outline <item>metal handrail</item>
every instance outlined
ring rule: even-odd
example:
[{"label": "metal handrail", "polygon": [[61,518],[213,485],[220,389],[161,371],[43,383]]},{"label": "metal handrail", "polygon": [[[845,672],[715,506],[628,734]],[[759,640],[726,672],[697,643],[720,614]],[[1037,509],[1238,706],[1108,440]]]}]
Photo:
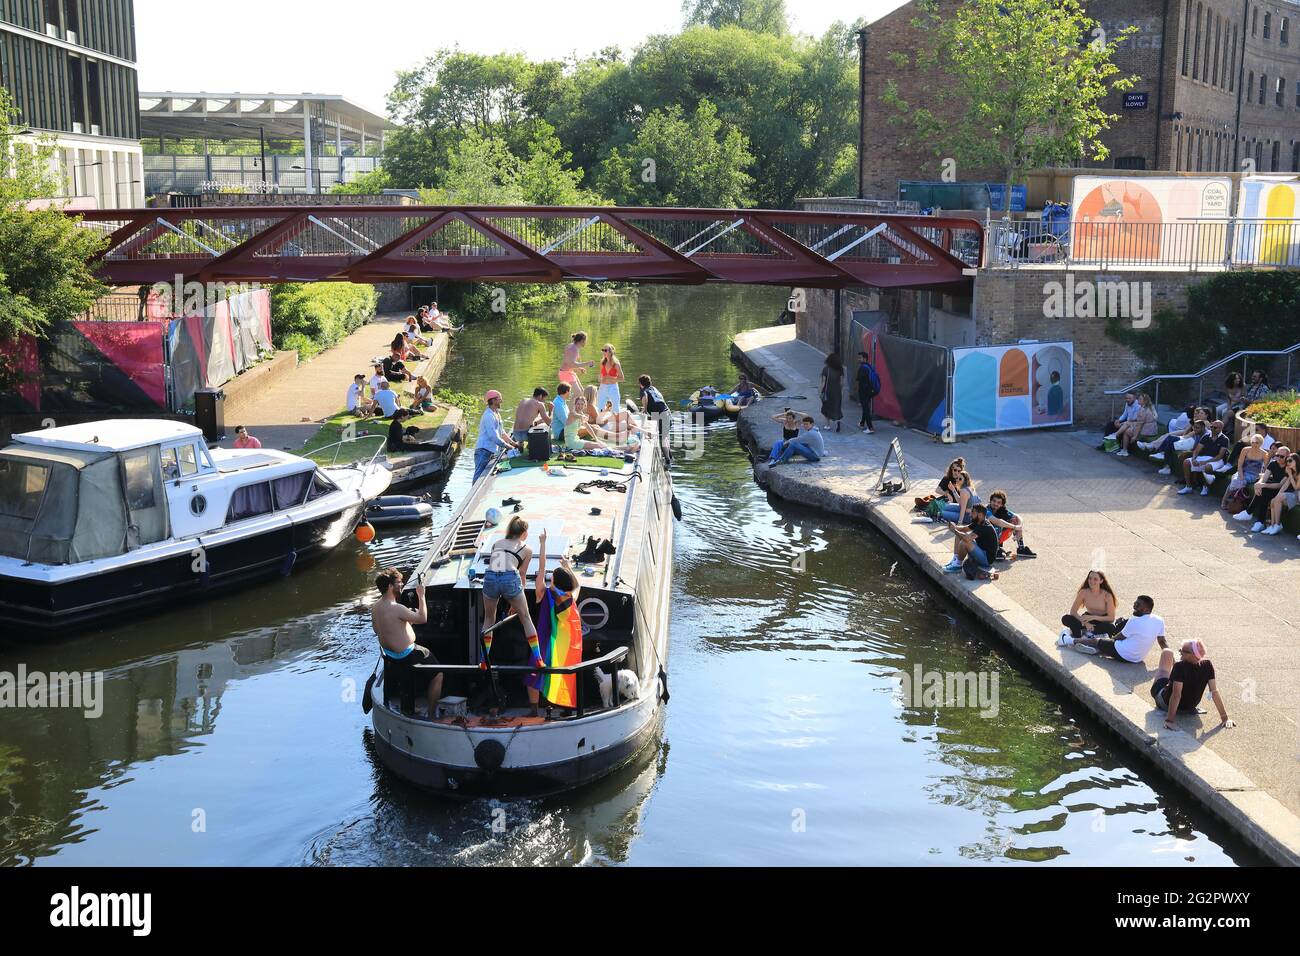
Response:
[{"label": "metal handrail", "polygon": [[[1285,384],[1290,386],[1290,356],[1300,350],[1300,342],[1280,350],[1241,350],[1213,363],[1196,373],[1153,373],[1123,388],[1104,390],[1102,394],[1113,397],[1133,392],[1150,383],[1155,382],[1155,393],[1152,405],[1158,407],[1160,382],[1166,380],[1201,380],[1201,388],[1198,394],[1198,405],[1204,396],[1203,378],[1208,375],[1240,359],[1246,359],[1252,356],[1288,356],[1288,364]],[[1245,365],[1243,360],[1243,379]],[[1112,399],[1112,411],[1115,404]]]},{"label": "metal handrail", "polygon": [[[599,658],[595,658],[578,664],[559,667],[536,667],[529,665],[491,665],[491,670],[500,673],[512,673],[529,674],[533,673],[569,675],[576,674],[600,665],[619,662],[626,658],[632,649],[628,646],[620,646]],[[486,668],[479,664],[452,665],[438,664],[418,664],[411,667],[415,670],[461,673],[486,673]]]},{"label": "metal handrail", "polygon": [[[311,451],[308,455],[316,455],[332,448],[336,449],[329,465],[324,467],[336,467],[339,454],[343,445],[361,441],[368,439],[377,438],[386,444],[387,435],[362,435],[344,439]],[[384,448],[382,444],[371,457],[367,464],[372,464]]]}]

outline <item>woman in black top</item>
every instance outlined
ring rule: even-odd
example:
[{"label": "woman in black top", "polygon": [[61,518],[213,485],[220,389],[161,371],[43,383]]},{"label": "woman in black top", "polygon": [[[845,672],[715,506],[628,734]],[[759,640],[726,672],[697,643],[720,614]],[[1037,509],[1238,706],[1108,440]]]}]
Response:
[{"label": "woman in black top", "polygon": [[1229,729],[1235,727],[1235,722],[1229,719],[1220,693],[1216,685],[1214,667],[1206,655],[1205,645],[1200,640],[1189,640],[1182,643],[1177,661],[1172,650],[1167,648],[1161,652],[1158,675],[1153,683],[1150,692],[1158,708],[1166,711],[1164,726],[1174,730],[1176,714],[1195,714],[1207,687],[1221,719],[1221,725]]},{"label": "woman in black top", "polygon": [[1274,449],[1273,457],[1268,463],[1255,484],[1250,486],[1252,497],[1248,505],[1248,509],[1255,522],[1251,529],[1254,532],[1263,531],[1269,519],[1271,503],[1282,488],[1286,477],[1286,460],[1290,452],[1288,446],[1278,445]]},{"label": "woman in black top", "polygon": [[842,418],[843,366],[837,353],[832,352],[827,355],[821,377],[821,410],[828,427],[834,422],[836,432],[840,430],[840,422]]}]

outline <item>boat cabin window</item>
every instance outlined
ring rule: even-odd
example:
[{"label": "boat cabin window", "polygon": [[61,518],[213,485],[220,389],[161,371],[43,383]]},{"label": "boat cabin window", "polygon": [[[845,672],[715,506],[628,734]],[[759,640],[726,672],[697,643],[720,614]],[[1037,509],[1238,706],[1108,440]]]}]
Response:
[{"label": "boat cabin window", "polygon": [[185,445],[177,447],[164,448],[161,453],[162,466],[164,481],[173,481],[196,474],[199,470],[199,463],[193,445]]},{"label": "boat cabin window", "polygon": [[232,495],[226,521],[232,523],[271,513],[273,509],[271,482],[262,482],[237,488]]},{"label": "boat cabin window", "polygon": [[282,510],[303,504],[313,480],[314,472],[310,471],[306,471],[286,476],[273,480],[272,485],[276,510]]},{"label": "boat cabin window", "polygon": [[318,468],[313,475],[312,484],[307,496],[307,501],[312,501],[338,490],[337,485],[322,472]]},{"label": "boat cabin window", "polygon": [[0,515],[33,520],[39,511],[49,478],[50,468],[34,463],[0,459]]}]

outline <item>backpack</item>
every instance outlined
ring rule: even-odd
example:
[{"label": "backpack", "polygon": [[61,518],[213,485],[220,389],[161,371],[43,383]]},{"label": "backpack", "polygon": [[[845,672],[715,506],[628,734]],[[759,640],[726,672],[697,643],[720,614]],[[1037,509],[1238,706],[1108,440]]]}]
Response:
[{"label": "backpack", "polygon": [[932,500],[926,505],[925,512],[927,516],[936,519],[942,515],[943,511],[943,502],[936,498]]},{"label": "backpack", "polygon": [[881,385],[880,379],[873,365],[869,363],[863,363],[863,369],[866,371],[867,377],[868,390],[872,398],[880,393]]}]

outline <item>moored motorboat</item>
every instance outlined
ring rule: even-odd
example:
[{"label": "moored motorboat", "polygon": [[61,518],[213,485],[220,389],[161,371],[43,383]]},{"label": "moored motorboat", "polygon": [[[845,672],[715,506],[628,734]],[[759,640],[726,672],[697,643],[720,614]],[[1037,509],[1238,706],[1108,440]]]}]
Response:
[{"label": "moored motorboat", "polygon": [[[443,696],[432,715],[415,687],[386,680],[381,657],[368,694],[376,756],[392,773],[423,789],[452,796],[531,796],[557,792],[586,784],[628,763],[652,741],[666,700],[674,504],[672,483],[659,442],[651,435],[634,454],[625,457],[539,463],[522,456],[501,462],[480,479],[408,579],[402,600],[414,607],[416,582],[426,585],[427,622],[414,627],[417,643],[429,649],[438,663],[406,668],[407,675],[443,675]],[[580,663],[541,669],[532,666],[520,622],[512,617],[496,627],[487,655],[481,637],[483,621],[482,581],[487,553],[503,535],[505,518],[517,513],[527,521],[534,557],[523,571],[532,615],[537,616],[532,594],[538,573],[549,579],[565,555],[573,558],[580,588],[575,608],[581,619]],[[572,699],[536,718],[528,715],[525,678],[538,673],[569,678]],[[541,532],[548,534],[545,566],[537,553]],[[657,424],[644,419],[641,425],[652,432]]]},{"label": "moored motorboat", "polygon": [[31,631],[65,631],[109,617],[290,573],[301,563],[324,553],[346,538],[359,521],[367,501],[386,490],[392,475],[375,462],[323,469],[308,459],[269,449],[230,450],[207,447],[200,429],[176,421],[134,419],[98,421],[19,434],[0,453],[0,621]]}]

